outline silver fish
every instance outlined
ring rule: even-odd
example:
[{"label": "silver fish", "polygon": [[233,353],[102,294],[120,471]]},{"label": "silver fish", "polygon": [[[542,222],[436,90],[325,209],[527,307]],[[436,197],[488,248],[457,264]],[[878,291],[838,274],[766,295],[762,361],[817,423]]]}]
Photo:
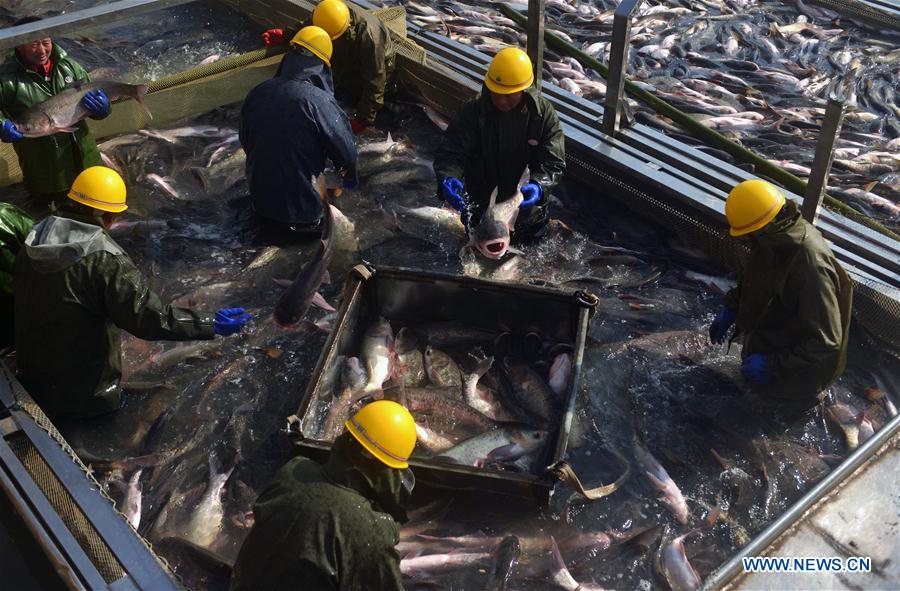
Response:
[{"label": "silver fish", "polygon": [[670,507],[678,522],[684,524],[688,523],[689,509],[681,491],[662,466],[636,438],[634,444],[634,452],[636,458],[643,468],[649,480],[663,495],[662,501]]},{"label": "silver fish", "polygon": [[500,259],[506,254],[510,247],[510,234],[514,229],[520,206],[524,198],[521,191],[517,191],[514,195],[501,202],[497,202],[498,189],[494,189],[491,195],[488,207],[478,224],[475,228],[468,246],[474,247],[485,257],[491,259]]},{"label": "silver fish", "polygon": [[362,360],[368,376],[368,380],[364,388],[366,392],[381,390],[384,383],[391,375],[395,361],[395,343],[392,329],[389,322],[383,318],[379,318],[369,326],[362,337]]},{"label": "silver fish", "polygon": [[442,459],[469,466],[482,467],[489,463],[498,463],[512,461],[539,449],[546,443],[548,436],[547,431],[533,429],[523,425],[508,424],[502,427],[483,433],[465,441],[442,453],[437,459]]}]

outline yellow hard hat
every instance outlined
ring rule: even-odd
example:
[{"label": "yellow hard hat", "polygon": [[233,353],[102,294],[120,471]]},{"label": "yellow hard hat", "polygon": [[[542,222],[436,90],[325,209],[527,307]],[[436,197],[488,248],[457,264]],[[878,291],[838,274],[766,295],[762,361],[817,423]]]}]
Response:
[{"label": "yellow hard hat", "polygon": [[325,30],[317,26],[308,26],[301,29],[290,41],[291,45],[303,47],[321,59],[329,68],[332,52],[332,44],[331,39]]},{"label": "yellow hard hat", "polygon": [[404,469],[408,467],[408,459],[412,452],[416,442],[416,429],[414,419],[407,409],[396,402],[388,400],[377,400],[366,405],[345,422],[345,426],[354,438],[367,450],[383,463],[392,468]]},{"label": "yellow hard hat", "polygon": [[336,39],[342,35],[349,27],[350,19],[350,12],[348,7],[342,0],[324,0],[316,6],[313,12],[312,19],[313,25],[320,27],[327,32],[332,40]]},{"label": "yellow hard hat", "polygon": [[523,50],[513,47],[508,47],[498,52],[491,62],[485,79],[485,83],[490,91],[499,94],[512,94],[523,90],[531,86],[534,78],[532,62],[528,56]]},{"label": "yellow hard hat", "polygon": [[126,199],[126,187],[123,180],[117,172],[104,166],[93,166],[84,170],[76,177],[68,194],[69,198],[84,205],[103,211],[117,213],[127,210]]},{"label": "yellow hard hat", "polygon": [[784,194],[776,187],[770,183],[759,179],[754,179],[741,182],[732,189],[726,201],[725,209],[731,236],[740,236],[763,228],[779,213],[785,202]]}]

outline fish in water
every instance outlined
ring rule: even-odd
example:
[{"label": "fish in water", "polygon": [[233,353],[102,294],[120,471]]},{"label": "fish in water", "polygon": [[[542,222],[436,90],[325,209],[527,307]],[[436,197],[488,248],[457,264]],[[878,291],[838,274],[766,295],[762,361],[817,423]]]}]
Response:
[{"label": "fish in water", "polygon": [[79,122],[89,116],[90,112],[82,105],[82,99],[87,93],[97,90],[103,90],[111,101],[124,97],[129,97],[135,100],[150,114],[142,100],[148,88],[143,85],[135,85],[111,81],[99,81],[91,82],[79,81],[72,84],[64,90],[21,114],[14,122],[19,131],[26,137],[33,138],[46,136],[61,132],[71,132]]},{"label": "fish in water", "polygon": [[701,580],[698,574],[689,561],[685,553],[684,540],[695,531],[692,531],[675,538],[669,544],[663,544],[659,562],[661,570],[673,591],[693,591],[700,586]]},{"label": "fish in water", "polygon": [[856,414],[850,407],[842,403],[838,403],[828,407],[828,415],[842,430],[845,436],[846,442],[849,449],[853,450],[857,448],[860,442],[860,424],[864,416],[860,414]]},{"label": "fish in water", "polygon": [[568,591],[603,591],[603,588],[595,584],[587,584],[576,581],[568,569],[557,544],[555,538],[551,535],[551,550],[552,554],[551,581],[559,587]]},{"label": "fish in water", "polygon": [[516,536],[511,535],[506,537],[502,540],[497,548],[495,555],[494,569],[490,580],[486,588],[489,591],[505,591],[514,568],[521,554],[521,547],[519,540]]},{"label": "fish in water", "polygon": [[124,496],[120,510],[128,521],[136,531],[140,524],[142,508],[142,488],[140,480],[143,469],[139,467],[132,475],[127,484],[117,481],[112,481],[120,485],[124,490]]},{"label": "fish in water", "polygon": [[455,570],[483,562],[491,558],[491,554],[486,552],[476,553],[452,553],[431,554],[422,556],[406,557],[400,560],[400,570],[403,575],[414,577],[418,575],[430,575],[435,573]]},{"label": "fish in water", "polygon": [[326,189],[324,185],[324,176],[311,178],[313,187],[318,187],[323,206],[323,219],[321,240],[315,253],[301,269],[291,284],[282,294],[275,307],[273,317],[277,325],[284,327],[296,326],[303,318],[311,305],[315,303],[322,308],[330,307],[317,291],[325,279],[333,251],[333,227],[331,209],[328,202]]},{"label": "fish in water", "polygon": [[488,207],[472,234],[468,247],[474,247],[486,258],[497,260],[502,258],[510,249],[510,234],[514,229],[520,206],[524,199],[522,192],[518,189],[514,195],[498,203],[498,190],[495,188],[490,197]]},{"label": "fish in water", "polygon": [[186,527],[187,540],[203,547],[211,547],[221,531],[224,513],[224,509],[221,495],[224,487],[235,467],[239,456],[235,454],[234,460],[224,469],[218,467],[216,453],[210,453],[209,458],[209,478],[207,486],[201,498],[197,504]]},{"label": "fish in water", "polygon": [[678,522],[684,524],[688,522],[689,511],[686,501],[677,485],[658,461],[636,438],[634,444],[635,456],[650,481],[662,494],[662,501],[670,507]]},{"label": "fish in water", "polygon": [[469,466],[482,467],[489,463],[497,463],[510,462],[539,449],[547,442],[548,431],[533,429],[525,425],[507,424],[501,427],[481,434],[467,440],[443,452],[437,459],[442,459]]}]

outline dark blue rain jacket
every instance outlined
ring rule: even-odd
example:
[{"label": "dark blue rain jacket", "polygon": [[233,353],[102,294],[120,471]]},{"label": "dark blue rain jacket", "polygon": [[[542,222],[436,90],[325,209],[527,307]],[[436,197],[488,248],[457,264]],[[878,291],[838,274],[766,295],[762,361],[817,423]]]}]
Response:
[{"label": "dark blue rain jacket", "polygon": [[283,59],[275,77],[260,84],[250,91],[244,102],[241,116],[240,141],[246,153],[246,172],[253,206],[258,215],[283,224],[310,224],[320,220],[323,210],[319,194],[312,186],[311,177],[324,171],[326,155],[336,167],[347,171],[346,179],[356,181],[357,150],[348,118],[335,99],[330,71],[321,60],[306,53],[292,50]]}]

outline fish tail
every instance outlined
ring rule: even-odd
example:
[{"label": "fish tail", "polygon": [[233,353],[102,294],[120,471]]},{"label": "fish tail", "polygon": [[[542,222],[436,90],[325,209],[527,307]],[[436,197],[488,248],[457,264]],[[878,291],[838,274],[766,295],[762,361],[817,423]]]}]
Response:
[{"label": "fish tail", "polygon": [[144,96],[146,95],[148,88],[147,86],[142,84],[143,85],[137,85],[135,88],[134,100],[136,100],[143,110],[147,113],[148,117],[152,120],[153,116],[144,101]]}]

